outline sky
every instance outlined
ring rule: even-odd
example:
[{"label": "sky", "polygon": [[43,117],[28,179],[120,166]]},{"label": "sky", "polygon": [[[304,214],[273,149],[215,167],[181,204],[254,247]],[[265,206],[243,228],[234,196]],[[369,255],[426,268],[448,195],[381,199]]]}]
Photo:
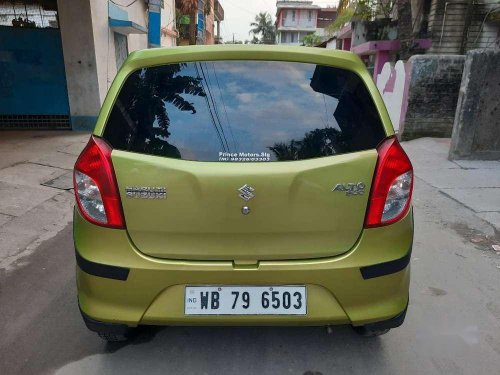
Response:
[{"label": "sky", "polygon": [[[253,39],[249,33],[250,28],[249,24],[254,21],[255,16],[260,12],[265,11],[271,14],[274,22],[276,13],[276,0],[219,0],[224,10],[225,15],[224,20],[221,24],[221,33],[224,41],[229,41],[233,39],[233,32],[235,40],[239,40],[243,41]],[[313,4],[323,7],[336,5],[339,1],[335,0],[313,0]]]},{"label": "sky", "polygon": [[[215,62],[188,63],[181,68],[182,76],[203,77],[201,84],[207,96],[184,94],[182,98],[194,106],[195,111],[179,109],[173,102],[164,102],[170,120],[168,142],[175,147],[185,160],[220,161],[220,152],[265,154],[271,152],[270,147],[278,143],[290,144],[291,140],[301,141],[311,130],[322,135],[321,131],[342,132],[334,115],[339,100],[326,92],[320,91],[334,87],[336,92],[344,90],[336,81],[326,85],[311,85],[311,77],[317,74],[317,82],[325,82],[332,73],[318,68],[313,64],[303,64],[269,61],[265,62],[245,61],[221,61]],[[269,155],[264,161],[276,160],[276,156]],[[173,151],[167,148],[167,152]]]}]

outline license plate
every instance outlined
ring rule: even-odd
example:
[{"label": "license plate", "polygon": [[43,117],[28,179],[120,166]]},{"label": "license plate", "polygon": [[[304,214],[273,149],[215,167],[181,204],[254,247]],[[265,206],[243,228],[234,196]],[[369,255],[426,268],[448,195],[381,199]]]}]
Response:
[{"label": "license plate", "polygon": [[305,286],[282,286],[186,286],[185,291],[185,315],[306,315],[307,309],[307,295]]}]

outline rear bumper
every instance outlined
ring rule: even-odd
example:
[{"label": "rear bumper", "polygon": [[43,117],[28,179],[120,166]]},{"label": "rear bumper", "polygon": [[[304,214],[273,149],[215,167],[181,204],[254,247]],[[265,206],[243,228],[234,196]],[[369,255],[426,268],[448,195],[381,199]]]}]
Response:
[{"label": "rear bumper", "polygon": [[[117,323],[109,323],[105,322],[97,321],[93,319],[88,316],[80,309],[81,314],[85,324],[90,331],[101,333],[114,334],[123,335],[128,333],[130,329],[128,325]],[[382,330],[396,328],[402,325],[404,321],[407,312],[408,304],[403,311],[396,316],[392,318],[382,321],[367,324],[363,326],[371,330]]]},{"label": "rear bumper", "polygon": [[[403,220],[390,226],[365,230],[356,244],[349,252],[332,258],[285,261],[262,261],[255,265],[238,266],[229,261],[185,261],[156,259],[146,256],[135,249],[129,240],[126,231],[101,228],[86,222],[76,210],[74,221],[74,232],[77,257],[77,274],[78,296],[82,313],[89,322],[120,324],[128,326],[136,326],[142,324],[169,325],[316,325],[339,324],[365,325],[386,321],[392,322],[405,311],[408,299],[410,272],[409,264],[413,234],[412,211]],[[308,293],[307,316],[184,316],[184,288],[186,284],[213,285],[221,284],[255,285],[306,284]]]}]

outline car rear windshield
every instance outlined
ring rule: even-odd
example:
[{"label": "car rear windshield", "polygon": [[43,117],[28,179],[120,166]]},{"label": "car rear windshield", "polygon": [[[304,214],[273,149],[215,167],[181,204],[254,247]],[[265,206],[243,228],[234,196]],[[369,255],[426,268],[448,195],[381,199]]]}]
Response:
[{"label": "car rear windshield", "polygon": [[171,64],[140,69],[132,73],[125,82],[115,102],[105,127],[104,138],[116,149],[180,159],[198,161],[239,162],[259,162],[301,160],[372,149],[386,136],[375,105],[365,85],[359,76],[347,70],[326,66],[303,63],[270,61],[206,61]]}]

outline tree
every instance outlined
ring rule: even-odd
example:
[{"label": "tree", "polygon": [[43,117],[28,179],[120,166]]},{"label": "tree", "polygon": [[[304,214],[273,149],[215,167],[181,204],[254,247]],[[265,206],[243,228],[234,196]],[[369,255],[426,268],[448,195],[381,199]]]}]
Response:
[{"label": "tree", "polygon": [[260,44],[260,41],[254,34],[253,37],[251,41],[249,42],[252,44]]},{"label": "tree", "polygon": [[196,17],[198,10],[198,0],[181,0],[176,2],[181,12],[185,15],[189,15],[190,20],[189,27],[189,45],[196,45],[196,32],[197,28],[196,21]]},{"label": "tree", "polygon": [[346,23],[350,22],[353,17],[355,13],[355,9],[352,7],[348,7],[342,9],[336,18],[331,24],[327,26],[325,30],[328,36],[333,36],[336,31],[341,29]]},{"label": "tree", "polygon": [[[182,75],[182,70],[186,68],[186,64],[169,64],[161,67],[144,69],[134,72],[126,82],[126,88],[120,95],[120,99],[117,103],[118,110],[125,116],[129,117],[130,123],[137,124],[141,122],[142,126],[136,128],[129,136],[130,142],[135,144],[135,148],[147,153],[175,158],[181,158],[179,150],[173,145],[168,142],[170,135],[169,129],[170,125],[170,120],[165,103],[172,103],[178,110],[196,113],[194,105],[185,98],[185,94],[202,97],[206,97],[201,78],[188,75]],[[123,103],[127,103],[127,108],[123,107]]]},{"label": "tree", "polygon": [[316,46],[321,43],[323,39],[320,35],[314,34],[307,34],[303,39],[303,45],[306,46],[311,47]]},{"label": "tree", "polygon": [[261,12],[255,16],[255,22],[249,23],[252,28],[249,33],[255,36],[260,36],[260,44],[275,44],[275,27],[272,18],[270,14],[266,12]]},{"label": "tree", "polygon": [[315,129],[306,133],[303,139],[299,140],[295,140],[293,139],[287,143],[283,142],[279,142],[268,148],[275,156],[278,161],[300,160],[332,155],[344,152],[348,149],[347,144],[341,131],[331,128],[325,128],[323,129]]}]

